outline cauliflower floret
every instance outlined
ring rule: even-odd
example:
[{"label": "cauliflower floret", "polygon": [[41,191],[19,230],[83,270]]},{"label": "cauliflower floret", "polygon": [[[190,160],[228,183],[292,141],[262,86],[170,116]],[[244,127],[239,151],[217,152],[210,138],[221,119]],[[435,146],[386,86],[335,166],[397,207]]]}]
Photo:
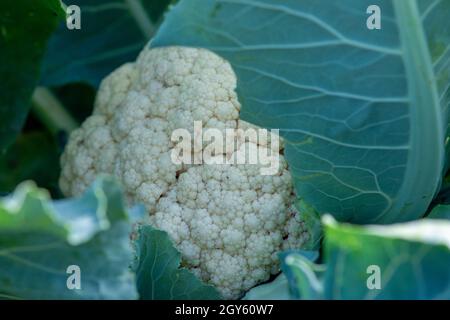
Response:
[{"label": "cauliflower floret", "polygon": [[248,289],[269,278],[270,274],[278,271],[277,257],[274,253],[286,248],[301,247],[304,240],[301,220],[298,213],[293,211],[289,206],[293,199],[290,184],[290,176],[284,163],[279,175],[271,177],[272,181],[281,180],[286,187],[272,192],[264,192],[265,181],[258,179],[259,173],[253,165],[223,165],[193,166],[183,173],[169,194],[162,197],[157,205],[157,213],[150,217],[150,223],[158,228],[166,230],[184,255],[187,267],[200,270],[199,274],[203,280],[217,286],[226,297],[239,297],[243,289]]},{"label": "cauliflower floret", "polygon": [[[81,127],[72,133],[61,160],[62,168],[60,186],[65,196],[80,195],[99,173],[113,174],[120,179],[130,203],[144,203],[149,213],[149,223],[167,232],[182,255],[184,265],[206,282],[215,285],[225,298],[238,298],[247,290],[279,271],[276,253],[281,250],[301,247],[309,237],[300,213],[293,208],[294,195],[290,176],[284,156],[279,154],[280,164],[275,175],[261,176],[261,165],[245,164],[174,164],[170,154],[180,146],[170,138],[174,130],[183,128],[195,136],[194,121],[202,121],[204,129],[213,128],[224,133],[226,129],[245,129],[255,127],[239,119],[240,105],[235,92],[236,77],[229,63],[213,53],[203,49],[169,47],[143,50],[135,63],[125,64],[102,81],[96,100],[94,113]],[[212,155],[219,160],[242,157],[262,151],[280,152],[270,143],[272,138],[246,137],[238,130],[237,143],[226,144],[224,152]],[[202,143],[195,146],[193,158],[197,159],[206,146]]]}]

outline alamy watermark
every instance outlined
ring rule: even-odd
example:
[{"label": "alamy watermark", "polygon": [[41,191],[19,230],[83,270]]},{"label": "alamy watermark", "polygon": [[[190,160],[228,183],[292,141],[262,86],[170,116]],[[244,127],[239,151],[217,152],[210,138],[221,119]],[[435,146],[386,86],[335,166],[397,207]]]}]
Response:
[{"label": "alamy watermark", "polygon": [[[193,136],[187,129],[177,129],[172,132],[171,139],[176,145],[171,154],[171,159],[174,164],[190,164],[225,165],[240,164],[261,165],[260,171],[261,175],[275,175],[279,172],[280,158],[280,145],[279,130],[275,129],[271,130],[249,128],[245,129],[227,129],[221,130],[214,128],[210,128],[204,129],[201,121],[194,121],[194,129]],[[263,146],[256,146],[255,143],[264,141]],[[244,142],[254,142],[247,144]]]},{"label": "alamy watermark", "polygon": [[68,279],[67,277],[66,285],[69,290],[80,290],[81,288],[81,270],[79,266],[77,265],[69,265],[66,270],[66,273],[69,274]]},{"label": "alamy watermark", "polygon": [[371,265],[367,267],[366,272],[369,275],[366,282],[366,285],[369,290],[381,290],[381,268],[377,265]]},{"label": "alamy watermark", "polygon": [[381,8],[377,5],[371,5],[367,8],[366,13],[370,15],[366,21],[366,25],[369,30],[379,30],[382,28],[381,23]]},{"label": "alamy watermark", "polygon": [[79,6],[75,5],[71,5],[66,8],[66,27],[70,30],[80,30],[81,28],[81,10]]}]

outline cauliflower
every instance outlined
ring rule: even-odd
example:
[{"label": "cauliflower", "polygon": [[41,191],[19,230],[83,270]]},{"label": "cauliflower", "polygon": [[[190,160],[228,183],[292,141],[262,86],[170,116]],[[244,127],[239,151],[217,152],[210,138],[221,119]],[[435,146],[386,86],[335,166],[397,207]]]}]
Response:
[{"label": "cauliflower", "polygon": [[[185,128],[194,134],[193,121],[202,121],[204,127],[222,130],[252,127],[239,119],[240,106],[235,91],[237,78],[228,62],[211,52],[203,49],[169,47],[143,50],[135,63],[125,64],[103,80],[98,93],[93,114],[71,136],[61,159],[62,169],[59,186],[66,196],[80,195],[99,173],[113,174],[121,180],[129,203],[144,203],[149,213],[148,223],[167,232],[182,255],[184,265],[204,281],[217,287],[225,298],[238,298],[247,290],[264,281],[279,270],[276,253],[282,250],[301,247],[309,237],[300,213],[295,210],[293,204],[295,198],[289,172],[282,154],[278,173],[268,177],[260,174],[261,165],[245,164],[214,165],[176,164],[171,159],[171,153],[178,145],[170,139],[174,129]],[[236,145],[227,145],[225,153],[214,156],[227,158],[237,155],[247,148],[251,153],[269,147],[269,139],[256,140],[240,138]],[[199,145],[197,151],[202,152],[204,145]]]}]

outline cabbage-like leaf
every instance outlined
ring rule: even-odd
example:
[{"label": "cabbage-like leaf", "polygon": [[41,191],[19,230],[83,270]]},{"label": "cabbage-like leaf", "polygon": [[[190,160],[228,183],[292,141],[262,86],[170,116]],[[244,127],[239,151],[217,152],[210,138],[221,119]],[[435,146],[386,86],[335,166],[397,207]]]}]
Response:
[{"label": "cabbage-like leaf", "polygon": [[283,272],[277,276],[274,280],[255,287],[248,291],[242,300],[272,300],[311,299],[320,299],[323,294],[322,277],[325,270],[323,266],[312,263],[317,260],[319,256],[319,251],[289,250],[279,253],[279,258],[281,262],[281,268]]},{"label": "cabbage-like leaf", "polygon": [[448,174],[444,179],[441,185],[441,188],[439,192],[434,199],[430,207],[433,208],[435,205],[440,204],[446,204],[446,205],[450,204],[450,182]]},{"label": "cabbage-like leaf", "polygon": [[412,220],[424,215],[439,186],[444,165],[450,78],[450,2],[437,0],[380,0],[375,2],[381,8],[382,30],[369,30],[366,25],[368,17],[367,9],[374,4],[373,0],[282,0],[183,0],[171,10],[150,46],[155,47],[173,45],[204,47],[214,51],[229,60],[238,76],[238,93],[242,105],[241,118],[262,127],[279,129],[286,142],[286,155],[298,194],[320,212],[329,212],[339,220],[357,223],[388,223]]},{"label": "cabbage-like leaf", "polygon": [[180,267],[181,261],[181,254],[176,250],[167,233],[163,231],[155,229],[148,225],[139,227],[138,237],[136,244],[136,252],[137,260],[134,268],[137,278],[137,287],[141,299],[146,300],[175,300],[220,299],[220,295],[214,287],[202,283],[195,275],[185,268]]},{"label": "cabbage-like leaf", "polygon": [[321,223],[320,214],[304,201],[299,199],[295,204],[296,209],[302,214],[302,220],[304,224],[304,229],[308,231],[309,235],[309,239],[302,245],[302,254],[307,255],[310,260],[314,260],[318,258],[305,253],[309,250],[312,252],[315,250],[319,250],[323,236],[322,224]]},{"label": "cabbage-like leaf", "polygon": [[[52,195],[61,195],[58,188],[59,168],[59,152],[58,147],[51,135],[43,132],[35,131],[19,135],[15,143],[11,145],[5,154],[0,157],[0,196],[5,195],[13,191],[21,181],[30,179],[36,182],[36,184],[50,191]],[[48,170],[49,167],[54,168],[54,170]]]},{"label": "cabbage-like leaf", "polygon": [[288,281],[284,274],[279,274],[273,281],[255,287],[248,291],[242,300],[288,300],[292,299],[290,292]]},{"label": "cabbage-like leaf", "polygon": [[[450,221],[425,219],[418,221],[388,226],[376,226],[362,227],[336,223],[330,216],[325,216],[325,227],[324,266],[306,264],[300,255],[287,255],[283,262],[296,276],[296,285],[312,291],[319,292],[314,288],[323,288],[320,298],[329,299],[380,299],[384,300],[417,299],[450,299]],[[318,267],[326,268],[323,278],[317,277],[315,272]]]},{"label": "cabbage-like leaf", "polygon": [[0,93],[0,154],[13,142],[16,136],[20,131],[28,114],[30,98],[39,78],[40,64],[45,51],[47,41],[50,36],[64,16],[59,0],[1,0],[0,5],[0,78],[2,82]]},{"label": "cabbage-like leaf", "polygon": [[[90,0],[70,0],[66,5],[78,5],[81,11],[81,29],[69,30],[64,22],[49,41],[49,47],[45,56],[41,82],[44,85],[55,86],[73,82],[86,82],[96,87],[103,78],[113,70],[126,62],[134,61],[137,55],[145,44],[152,36],[161,17],[171,0],[110,0],[106,1]],[[66,54],[60,54],[62,49]]]},{"label": "cabbage-like leaf", "polygon": [[280,253],[279,256],[283,273],[288,278],[289,290],[293,299],[312,300],[320,299],[323,294],[323,287],[322,280],[325,270],[324,266],[313,263],[318,259],[319,255],[318,251],[308,251],[297,250],[293,251],[288,251]]},{"label": "cabbage-like leaf", "polygon": [[427,218],[432,219],[450,220],[450,205],[438,205],[433,208],[433,209],[427,217]]},{"label": "cabbage-like leaf", "polygon": [[[31,182],[26,182],[20,185],[13,194],[0,200],[0,298],[15,299],[136,299],[137,295],[134,276],[129,267],[133,257],[129,236],[131,228],[128,211],[124,205],[118,184],[109,178],[101,178],[80,198],[68,199],[51,202],[46,191],[38,188]],[[77,284],[75,278],[69,278],[77,272],[72,265],[79,268],[80,289],[67,284]]]}]

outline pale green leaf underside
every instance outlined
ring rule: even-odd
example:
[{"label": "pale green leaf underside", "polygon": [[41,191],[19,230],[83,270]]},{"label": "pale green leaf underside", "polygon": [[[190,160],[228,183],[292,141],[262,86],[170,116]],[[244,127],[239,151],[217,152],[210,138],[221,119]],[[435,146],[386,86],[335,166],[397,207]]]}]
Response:
[{"label": "pale green leaf underside", "polygon": [[243,299],[244,300],[290,300],[291,296],[289,290],[288,280],[284,274],[280,274],[271,282],[257,286],[247,292]]},{"label": "pale green leaf underside", "polygon": [[[37,188],[31,183],[25,183],[19,186],[14,194],[7,198],[0,198],[0,298],[13,299],[137,299],[137,293],[133,275],[128,268],[132,257],[132,250],[129,238],[131,227],[126,209],[123,204],[118,185],[109,178],[103,178],[96,181],[92,187],[80,199],[68,199],[51,202],[46,192]],[[67,281],[70,275],[66,271],[71,264],[80,267],[80,289],[70,290],[67,286]]]},{"label": "pale green leaf underside", "polygon": [[[419,221],[385,227],[379,226],[375,227],[363,228],[327,223],[326,232],[325,253],[328,267],[325,279],[325,299],[449,299],[450,295],[450,271],[448,267],[450,263],[450,224],[444,221],[422,220]],[[368,290],[367,281],[372,272],[368,272],[368,267],[376,264],[380,269],[381,289]]]},{"label": "pale green leaf underside", "polygon": [[[372,299],[391,300],[416,299],[426,300],[433,299],[450,299],[450,271],[448,267],[450,263],[450,222],[424,219],[424,220],[388,226],[380,226],[360,227],[336,223],[331,219],[326,219],[324,251],[324,265],[317,265],[310,263],[300,255],[289,255],[284,259],[283,264],[287,271],[293,274],[291,288],[302,287],[300,298],[308,298],[308,293],[315,292],[321,294],[315,298],[340,300],[355,299],[374,300]],[[325,273],[322,278],[317,270],[326,267]],[[291,259],[291,263],[286,263],[287,259]]]},{"label": "pale green leaf underside", "polygon": [[242,105],[241,118],[266,128],[279,128],[287,142],[286,153],[298,195],[314,206],[319,212],[330,212],[340,220],[362,223],[376,222],[385,223],[415,219],[423,215],[439,184],[444,160],[444,138],[447,121],[446,110],[449,103],[448,87],[449,83],[450,2],[441,0],[381,0],[376,2],[382,9],[382,31],[366,29],[367,9],[374,2],[369,0],[348,0],[336,1],[314,0],[291,0],[282,2],[273,0],[219,0],[213,1],[183,0],[170,12],[151,46],[183,45],[209,48],[229,60],[238,76],[238,91]]}]

